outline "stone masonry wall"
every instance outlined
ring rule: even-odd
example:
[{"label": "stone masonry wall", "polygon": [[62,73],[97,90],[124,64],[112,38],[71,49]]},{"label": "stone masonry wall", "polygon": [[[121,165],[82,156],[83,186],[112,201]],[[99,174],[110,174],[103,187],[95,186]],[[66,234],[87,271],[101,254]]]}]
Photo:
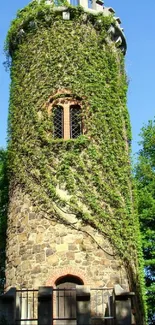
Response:
[{"label": "stone masonry wall", "polygon": [[128,283],[126,273],[119,259],[114,254],[109,242],[100,234],[96,230],[89,226],[81,226],[81,231],[74,229],[75,226],[70,227],[55,220],[46,215],[42,212],[36,212],[29,197],[18,190],[14,194],[10,203],[10,210],[8,222],[7,256],[6,267],[6,290],[13,286],[20,288],[39,288],[37,286],[54,285],[56,280],[60,277],[69,274],[77,276],[83,280],[84,284],[93,287],[106,286],[110,287],[117,283],[128,290]]}]

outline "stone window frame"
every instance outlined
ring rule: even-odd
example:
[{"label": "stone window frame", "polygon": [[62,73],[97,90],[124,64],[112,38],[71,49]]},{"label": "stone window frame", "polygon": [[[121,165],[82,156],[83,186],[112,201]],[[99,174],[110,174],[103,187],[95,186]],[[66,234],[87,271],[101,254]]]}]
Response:
[{"label": "stone window frame", "polygon": [[[73,95],[70,91],[66,90],[61,91],[57,91],[54,95],[49,98],[48,101],[45,106],[46,106],[48,113],[48,115],[51,115],[52,113],[53,108],[57,106],[61,106],[63,109],[63,138],[61,139],[67,140],[72,139],[76,139],[73,137],[71,137],[71,129],[70,112],[70,108],[74,106],[79,106],[80,109],[82,114],[82,102],[83,99],[77,96]],[[81,135],[85,133],[84,124],[82,115],[81,113]],[[58,138],[54,138],[54,139],[58,139],[59,137]]]}]

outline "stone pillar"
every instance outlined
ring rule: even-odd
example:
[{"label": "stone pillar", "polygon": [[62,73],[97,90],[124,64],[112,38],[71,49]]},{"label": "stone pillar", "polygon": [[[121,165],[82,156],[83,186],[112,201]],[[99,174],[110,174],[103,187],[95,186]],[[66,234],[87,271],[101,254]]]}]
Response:
[{"label": "stone pillar", "polygon": [[16,288],[11,288],[9,291],[4,294],[0,296],[0,323],[5,320],[7,321],[9,325],[15,325],[16,309]]},{"label": "stone pillar", "polygon": [[85,324],[89,325],[90,323],[90,288],[86,286],[76,285],[76,295],[77,313],[77,325],[81,325]]},{"label": "stone pillar", "polygon": [[52,325],[53,323],[53,288],[51,287],[41,287],[39,288],[38,299],[38,325]]},{"label": "stone pillar", "polygon": [[132,297],[136,294],[133,292],[125,292],[125,290],[119,285],[115,285],[114,291],[115,303],[115,309],[116,325],[132,325]]},{"label": "stone pillar", "polygon": [[124,299],[122,300],[123,299],[119,300],[117,298],[116,303],[116,324],[119,325],[131,325],[131,300],[127,298],[127,299],[122,298]]}]

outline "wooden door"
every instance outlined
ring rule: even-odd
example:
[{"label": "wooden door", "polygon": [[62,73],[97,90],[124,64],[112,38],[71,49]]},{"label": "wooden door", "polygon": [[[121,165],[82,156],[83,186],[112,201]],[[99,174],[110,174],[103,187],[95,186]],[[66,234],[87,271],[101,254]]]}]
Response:
[{"label": "wooden door", "polygon": [[75,291],[76,285],[77,284],[69,282],[65,282],[58,285],[57,284],[56,299],[56,308],[57,318],[56,325],[67,325],[67,324],[71,325],[75,325],[77,324],[76,317],[76,289]]}]

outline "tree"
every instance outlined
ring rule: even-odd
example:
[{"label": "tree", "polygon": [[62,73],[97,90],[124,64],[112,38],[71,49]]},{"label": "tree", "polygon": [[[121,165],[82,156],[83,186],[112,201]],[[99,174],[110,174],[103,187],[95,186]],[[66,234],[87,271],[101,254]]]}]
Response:
[{"label": "tree", "polygon": [[149,324],[151,325],[155,324],[155,121],[149,121],[148,125],[142,128],[141,134],[142,140],[141,142],[142,148],[139,153],[138,158],[136,169],[136,174],[138,197],[138,210],[140,221],[142,237],[142,241],[145,263],[146,284],[147,290],[147,300],[148,306]]},{"label": "tree", "polygon": [[5,255],[6,237],[7,215],[8,199],[8,186],[7,167],[7,151],[0,149],[0,293],[3,289],[3,287],[5,280]]}]

